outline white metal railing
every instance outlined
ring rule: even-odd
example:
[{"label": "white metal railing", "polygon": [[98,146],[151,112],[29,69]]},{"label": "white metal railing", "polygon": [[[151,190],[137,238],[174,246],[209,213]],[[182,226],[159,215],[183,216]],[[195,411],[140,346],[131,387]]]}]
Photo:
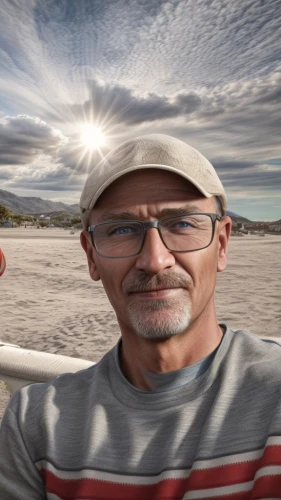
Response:
[{"label": "white metal railing", "polygon": [[24,349],[16,345],[4,343],[0,341],[0,379],[7,385],[10,392],[12,393],[19,388],[30,383],[39,382],[45,382],[50,380],[63,373],[70,372],[75,372],[93,366],[94,362],[87,360],[49,353],[34,350]]}]

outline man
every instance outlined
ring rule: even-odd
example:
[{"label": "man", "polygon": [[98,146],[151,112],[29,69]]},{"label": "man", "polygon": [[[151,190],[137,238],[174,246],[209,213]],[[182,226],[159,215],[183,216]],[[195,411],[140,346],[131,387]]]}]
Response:
[{"label": "man", "polygon": [[233,332],[227,325],[217,323],[214,301],[216,274],[225,269],[231,221],[225,214],[226,202],[224,189],[213,167],[200,153],[179,140],[163,135],[147,135],[127,141],[110,153],[93,171],[88,178],[81,197],[82,220],[85,228],[81,235],[81,243],[87,255],[90,275],[94,281],[101,280],[116,314],[122,339],[97,365],[76,374],[66,374],[47,384],[35,384],[23,389],[15,395],[4,417],[1,430],[0,485],[0,500],[78,499],[107,500],[259,499],[281,498],[281,349],[277,344],[266,342],[244,331]]}]

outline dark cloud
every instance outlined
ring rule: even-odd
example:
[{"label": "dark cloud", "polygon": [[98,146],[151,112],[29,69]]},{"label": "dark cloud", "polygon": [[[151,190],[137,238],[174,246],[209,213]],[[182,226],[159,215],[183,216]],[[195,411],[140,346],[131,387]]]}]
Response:
[{"label": "dark cloud", "polygon": [[266,190],[280,192],[281,180],[281,167],[274,169],[269,169],[264,166],[257,166],[249,169],[235,171],[229,170],[228,172],[224,171],[220,176],[225,188],[233,190],[235,185],[236,191],[243,190],[248,190],[249,192],[252,190],[257,190],[257,187],[261,192]]},{"label": "dark cloud", "polygon": [[175,101],[177,106],[179,110],[179,114],[184,116],[194,112],[195,111],[200,107],[202,102],[201,99],[198,94],[189,92],[191,93],[186,93],[178,94]]},{"label": "dark cloud", "polygon": [[58,167],[46,168],[43,169],[39,167],[38,169],[23,173],[20,179],[11,180],[11,182],[7,184],[8,187],[15,188],[56,191],[76,191],[77,189],[81,189],[83,181],[83,177],[74,174],[67,168],[63,166],[56,166]]},{"label": "dark cloud", "polygon": [[247,191],[250,193],[253,191],[257,193],[262,191],[275,192],[280,192],[281,180],[281,161],[272,163],[268,162],[250,161],[235,158],[230,160],[228,159],[219,161],[215,159],[211,160],[226,190],[230,192],[237,191]]},{"label": "dark cloud", "polygon": [[55,153],[67,140],[60,131],[52,127],[40,119],[24,115],[20,115],[15,117],[7,117],[0,121],[0,165],[23,165],[30,162],[40,154],[51,155]]},{"label": "dark cloud", "polygon": [[0,168],[0,180],[3,181],[9,180],[11,177],[11,172],[7,169]]},{"label": "dark cloud", "polygon": [[270,89],[266,88],[259,92],[259,93],[258,97],[257,97],[252,100],[252,104],[260,104],[264,105],[271,104],[275,104],[279,105],[281,101],[281,77],[280,79],[280,83],[279,81],[275,88]]},{"label": "dark cloud", "polygon": [[194,92],[179,93],[173,98],[152,93],[142,96],[135,94],[132,89],[119,85],[101,84],[96,81],[92,81],[90,85],[90,98],[82,105],[76,105],[72,106],[72,111],[77,120],[90,119],[101,121],[107,117],[108,121],[122,123],[128,125],[133,125],[183,116],[187,116],[197,110],[201,104],[201,98]]},{"label": "dark cloud", "polygon": [[218,174],[220,170],[223,171],[228,170],[226,171],[236,170],[234,171],[239,171],[251,168],[256,166],[256,163],[254,162],[240,160],[240,161],[231,160],[219,161],[213,160],[211,161],[213,165],[218,172]]}]

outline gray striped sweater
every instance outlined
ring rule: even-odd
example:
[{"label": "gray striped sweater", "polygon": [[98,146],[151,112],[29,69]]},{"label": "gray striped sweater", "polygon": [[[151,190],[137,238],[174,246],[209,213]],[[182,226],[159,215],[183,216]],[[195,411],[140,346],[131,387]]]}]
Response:
[{"label": "gray striped sweater", "polygon": [[245,500],[281,498],[281,345],[264,341],[245,331],[233,332],[228,328],[208,370],[202,375],[181,387],[162,392],[136,390],[124,377],[119,367],[117,346],[107,353],[99,363],[76,374],[65,374],[46,384],[33,384],[22,389],[15,394],[5,414],[0,431],[0,499],[5,500],[187,500],[202,499]]}]

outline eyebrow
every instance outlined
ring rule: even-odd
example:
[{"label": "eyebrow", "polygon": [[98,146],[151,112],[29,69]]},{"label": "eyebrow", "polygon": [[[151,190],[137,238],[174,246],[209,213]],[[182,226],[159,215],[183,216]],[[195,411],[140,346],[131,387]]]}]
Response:
[{"label": "eyebrow", "polygon": [[[202,213],[202,210],[197,206],[188,204],[181,207],[175,208],[165,208],[160,211],[157,217],[159,219],[169,217],[184,215],[191,213]],[[138,220],[138,219],[135,213],[127,211],[122,211],[124,212],[116,213],[106,212],[102,214],[99,218],[99,222],[115,221],[124,220]]]}]

